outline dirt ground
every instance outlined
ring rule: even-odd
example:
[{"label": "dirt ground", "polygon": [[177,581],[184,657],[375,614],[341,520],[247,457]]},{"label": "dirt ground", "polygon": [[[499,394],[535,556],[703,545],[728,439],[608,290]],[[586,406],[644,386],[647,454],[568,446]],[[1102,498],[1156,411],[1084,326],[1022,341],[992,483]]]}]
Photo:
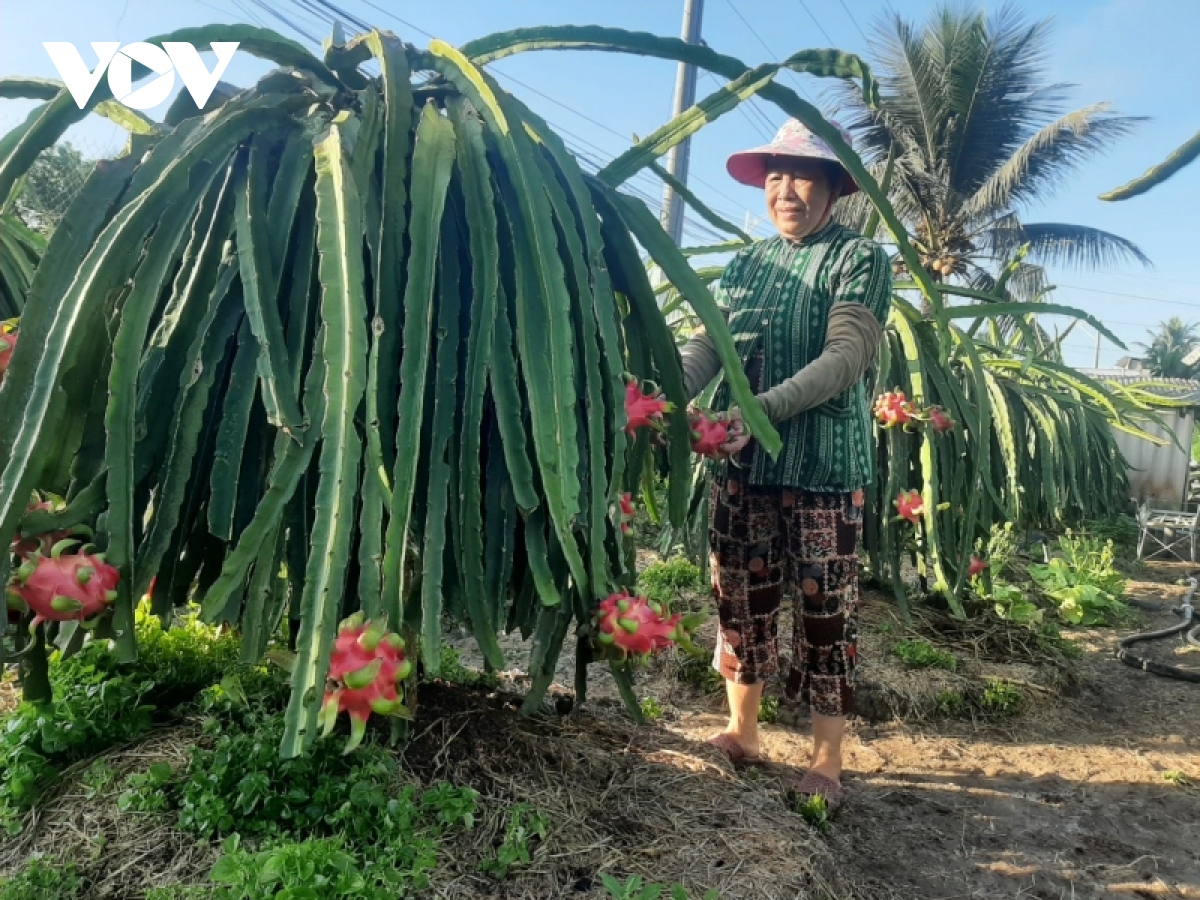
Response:
[{"label": "dirt ground", "polygon": [[[951,645],[965,662],[956,674],[906,670],[883,649],[895,637],[892,607],[869,594],[864,615],[862,680],[870,716],[855,726],[847,744],[847,807],[824,834],[787,808],[782,786],[802,772],[810,746],[807,725],[763,725],[767,770],[736,773],[703,742],[723,726],[721,696],[681,682],[669,661],[639,681],[638,694],[658,701],[663,717],[636,728],[620,709],[609,677],[596,666],[590,702],[574,709],[566,689],[555,687],[558,711],[530,720],[515,716],[519,695],[503,690],[489,694],[436,683],[424,687],[414,740],[402,751],[404,769],[412,780],[472,784],[496,810],[523,801],[542,811],[552,824],[549,837],[535,848],[532,864],[499,884],[478,873],[477,862],[501,838],[504,818],[486,819],[447,847],[428,896],[444,898],[603,898],[598,872],[685,884],[696,898],[710,887],[729,900],[1024,898],[1200,898],[1200,686],[1155,677],[1120,664],[1112,653],[1122,630],[1076,630],[1069,634],[1085,651],[1072,678],[1050,665],[999,663],[989,658],[995,635],[961,636]],[[113,798],[83,797],[68,776],[64,793],[39,814],[37,824],[4,855],[11,861],[39,850],[90,856],[104,879],[98,897],[140,897],[150,883],[203,881],[215,848],[198,846],[167,823],[138,822],[117,813]],[[1021,685],[1026,699],[1022,714],[1002,722],[953,721],[929,716],[933,697],[997,676]],[[1175,624],[1180,567],[1150,566],[1129,594],[1160,609],[1144,613],[1145,629]],[[117,771],[183,757],[196,726],[186,725],[109,756]],[[1181,654],[1179,642],[1163,641],[1153,648],[1157,658],[1200,671],[1200,654]],[[569,648],[562,663],[561,684],[572,683]],[[523,687],[520,670],[502,673],[507,686]],[[470,641],[462,641],[463,662],[471,665]]]},{"label": "dirt ground", "polygon": [[[825,874],[834,892],[860,898],[1040,898],[1200,898],[1200,685],[1151,676],[1121,664],[1114,656],[1117,640],[1131,631],[1162,628],[1180,621],[1172,611],[1185,592],[1174,584],[1186,567],[1152,563],[1129,586],[1129,596],[1158,608],[1141,612],[1142,623],[1125,629],[1073,629],[1066,634],[1084,651],[1065,680],[1053,666],[996,663],[980,652],[956,673],[908,670],[887,657],[881,633],[895,617],[889,603],[868,593],[864,615],[862,689],[871,720],[857,723],[847,743],[847,807],[821,841],[834,868]],[[656,742],[682,738],[697,757],[706,755],[701,743],[724,726],[721,697],[702,694],[659,672],[642,681],[638,694],[658,699],[666,715],[636,738],[648,751]],[[1023,687],[1024,712],[1004,722],[954,721],[929,716],[940,691],[998,676]],[[803,770],[810,747],[807,725],[763,725],[763,748],[773,765],[764,773],[744,776],[757,790],[775,791]],[[1183,641],[1175,639],[1142,646],[1158,660],[1200,671],[1200,654],[1183,653]],[[726,897],[797,897],[766,883],[747,894],[711,881]],[[591,690],[604,703],[615,691],[601,672]],[[570,649],[562,662],[562,683],[570,684]]]}]

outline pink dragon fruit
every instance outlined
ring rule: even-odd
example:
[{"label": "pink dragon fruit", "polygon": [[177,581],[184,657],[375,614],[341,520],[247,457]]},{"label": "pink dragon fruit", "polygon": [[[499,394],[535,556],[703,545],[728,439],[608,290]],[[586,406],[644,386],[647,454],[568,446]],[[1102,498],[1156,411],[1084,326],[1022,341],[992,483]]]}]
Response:
[{"label": "pink dragon fruit", "polygon": [[118,570],[107,564],[102,554],[88,553],[88,546],[75,553],[63,552],[79,542],[72,540],[64,540],[55,545],[48,556],[35,552],[17,569],[9,586],[9,595],[20,599],[36,614],[29,628],[32,634],[43,621],[79,621],[87,628],[115,599],[119,575]]},{"label": "pink dragon fruit", "polygon": [[0,324],[0,379],[1,381],[9,365],[12,353],[15,348],[18,337],[18,319],[14,318]]},{"label": "pink dragon fruit", "polygon": [[957,423],[943,410],[937,407],[931,407],[928,412],[928,418],[933,427],[934,431],[939,434],[945,433],[954,429]]},{"label": "pink dragon fruit", "polygon": [[601,648],[611,648],[622,656],[629,653],[642,655],[666,648],[681,638],[681,617],[678,613],[669,616],[662,606],[643,597],[633,597],[623,592],[618,594],[612,594],[600,603],[596,615],[596,638]]},{"label": "pink dragon fruit", "polygon": [[656,430],[661,429],[663,415],[672,412],[674,405],[660,398],[654,389],[643,392],[641,384],[636,378],[630,378],[626,384],[625,404],[627,419],[626,432],[632,434],[639,428],[648,426]]},{"label": "pink dragon fruit", "polygon": [[899,493],[895,501],[900,518],[904,519],[915,525],[925,513],[925,507],[924,500],[919,492],[914,490]]},{"label": "pink dragon fruit", "polygon": [[341,622],[331,657],[328,676],[329,685],[318,718],[325,737],[331,733],[341,712],[349,713],[351,724],[351,736],[343,752],[348,754],[358,747],[365,734],[367,720],[372,713],[408,718],[410,714],[399,695],[398,687],[413,671],[413,663],[406,657],[404,643],[400,636],[386,630],[386,622],[368,622],[360,611]]},{"label": "pink dragon fruit", "polygon": [[890,392],[885,392],[877,398],[874,408],[874,415],[882,427],[887,429],[899,426],[905,426],[912,422],[917,413],[915,405],[908,401],[904,392],[898,390]]},{"label": "pink dragon fruit", "polygon": [[693,409],[689,414],[689,425],[691,429],[692,448],[695,453],[710,458],[721,458],[729,455],[728,446],[731,442],[745,434],[744,425],[739,418],[730,416],[726,413],[716,413],[705,410]]},{"label": "pink dragon fruit", "polygon": [[973,578],[982,574],[988,567],[988,563],[976,555],[972,555],[968,570],[968,576]]},{"label": "pink dragon fruit", "polygon": [[636,511],[630,493],[626,492],[618,494],[618,510],[621,533],[627,536],[632,534],[632,522],[635,517]]}]

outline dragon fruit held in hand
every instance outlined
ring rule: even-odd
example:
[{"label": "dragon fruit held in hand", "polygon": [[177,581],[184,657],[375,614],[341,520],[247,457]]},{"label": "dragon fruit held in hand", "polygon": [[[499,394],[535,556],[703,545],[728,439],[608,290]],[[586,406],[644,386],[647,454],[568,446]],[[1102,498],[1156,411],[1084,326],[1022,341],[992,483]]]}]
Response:
[{"label": "dragon fruit held in hand", "polygon": [[630,378],[626,384],[625,404],[627,419],[626,432],[632,434],[639,428],[648,426],[656,430],[661,429],[663,415],[672,412],[674,408],[673,404],[662,399],[653,389],[643,392],[641,384],[636,378]]},{"label": "dragon fruit held in hand", "polygon": [[694,409],[689,412],[689,425],[691,429],[692,448],[695,453],[710,458],[720,458],[728,455],[728,444],[745,433],[744,425],[739,417],[732,417],[726,413],[717,413],[705,410]]},{"label": "dragon fruit held in hand", "polygon": [[351,736],[343,753],[350,753],[360,744],[365,734],[367,720],[372,713],[388,716],[410,717],[400,697],[398,687],[412,672],[413,664],[406,656],[404,643],[398,634],[387,631],[386,624],[366,621],[361,611],[341,622],[332,653],[328,675],[329,684],[318,718],[324,736],[328,736],[335,726],[339,713],[348,711],[351,722]]},{"label": "dragon fruit held in hand", "polygon": [[79,543],[72,540],[64,540],[55,545],[48,556],[38,552],[29,557],[16,571],[8,588],[10,596],[18,597],[36,614],[29,628],[32,634],[43,621],[79,621],[86,627],[91,627],[96,617],[105,611],[115,598],[119,575],[117,569],[107,564],[102,555],[87,552],[89,548],[84,546],[80,552],[66,553],[67,549]]},{"label": "dragon fruit held in hand", "polygon": [[596,614],[596,638],[601,648],[612,648],[621,657],[629,653],[641,655],[666,648],[682,637],[681,617],[678,613],[667,617],[662,606],[643,597],[631,597],[626,593],[612,594],[601,602]]}]

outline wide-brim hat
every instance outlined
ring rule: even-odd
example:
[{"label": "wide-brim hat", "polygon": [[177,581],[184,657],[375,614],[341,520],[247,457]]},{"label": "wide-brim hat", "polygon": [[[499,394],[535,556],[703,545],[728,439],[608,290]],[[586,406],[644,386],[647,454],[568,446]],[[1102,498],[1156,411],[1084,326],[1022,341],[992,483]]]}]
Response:
[{"label": "wide-brim hat", "polygon": [[[840,196],[847,196],[858,191],[859,187],[828,144],[797,119],[792,118],[784,124],[770,143],[732,154],[727,161],[727,170],[734,179],[745,185],[761,188],[765,186],[768,160],[773,157],[789,157],[821,160],[838,166],[843,172],[843,186]],[[849,133],[836,122],[831,122],[848,146],[853,146]]]}]

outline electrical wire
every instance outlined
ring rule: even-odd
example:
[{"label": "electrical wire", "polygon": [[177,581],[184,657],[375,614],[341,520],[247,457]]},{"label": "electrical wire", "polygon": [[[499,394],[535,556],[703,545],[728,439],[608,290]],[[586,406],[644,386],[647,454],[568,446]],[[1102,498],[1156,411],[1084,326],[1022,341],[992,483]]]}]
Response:
[{"label": "electrical wire", "polygon": [[837,0],[856,29],[865,41],[870,42],[870,39],[860,26],[857,20],[852,13],[843,0]]},{"label": "electrical wire", "polygon": [[[732,0],[724,0],[729,7],[764,48],[773,62],[782,62],[778,54],[774,52],[754,27],[736,7]],[[796,87],[811,103],[816,103],[799,81],[795,73],[789,69],[785,69]]]},{"label": "electrical wire", "polygon": [[[761,113],[756,107],[745,103],[740,103],[736,106],[738,111],[760,135],[765,140],[770,140],[770,133],[764,130],[762,123],[750,115],[748,109],[753,109]],[[705,75],[712,81],[720,87],[723,87],[720,81],[710,72],[705,72]]]},{"label": "electrical wire", "polygon": [[1200,313],[1200,304],[1193,301],[1170,300],[1163,298],[1127,293],[1103,290],[1076,285],[1057,283],[1056,287],[1098,294],[1160,303],[1181,306],[1193,309]]},{"label": "electrical wire", "polygon": [[819,30],[829,43],[830,48],[834,46],[834,42],[832,38],[817,19],[808,6],[805,0],[796,0],[812,20]]},{"label": "electrical wire", "polygon": [[[523,88],[626,142],[630,142],[630,137],[548,94],[518,78],[493,68],[492,73]],[[350,24],[369,30],[372,25],[326,0],[288,0],[294,7],[311,9],[314,5],[320,6],[330,18],[326,25],[331,25],[334,18],[341,16]],[[369,0],[360,0],[366,5],[411,30],[430,38],[436,37],[432,33]],[[693,174],[691,179],[739,207],[744,205],[716,186]],[[547,119],[548,123],[558,131],[592,147],[603,156],[609,152]],[[724,241],[726,236],[704,225],[696,223],[693,228],[706,230],[705,238],[716,237]],[[650,196],[646,188],[636,192],[627,182],[625,187],[650,203]],[[734,221],[739,217],[709,204],[719,215]],[[287,23],[291,28],[319,45],[319,40],[297,28],[294,23]],[[650,172],[641,172],[639,176],[658,184]],[[263,0],[250,0],[260,5]],[[595,167],[602,168],[605,163],[600,163]],[[660,201],[653,201],[656,206]]]}]

